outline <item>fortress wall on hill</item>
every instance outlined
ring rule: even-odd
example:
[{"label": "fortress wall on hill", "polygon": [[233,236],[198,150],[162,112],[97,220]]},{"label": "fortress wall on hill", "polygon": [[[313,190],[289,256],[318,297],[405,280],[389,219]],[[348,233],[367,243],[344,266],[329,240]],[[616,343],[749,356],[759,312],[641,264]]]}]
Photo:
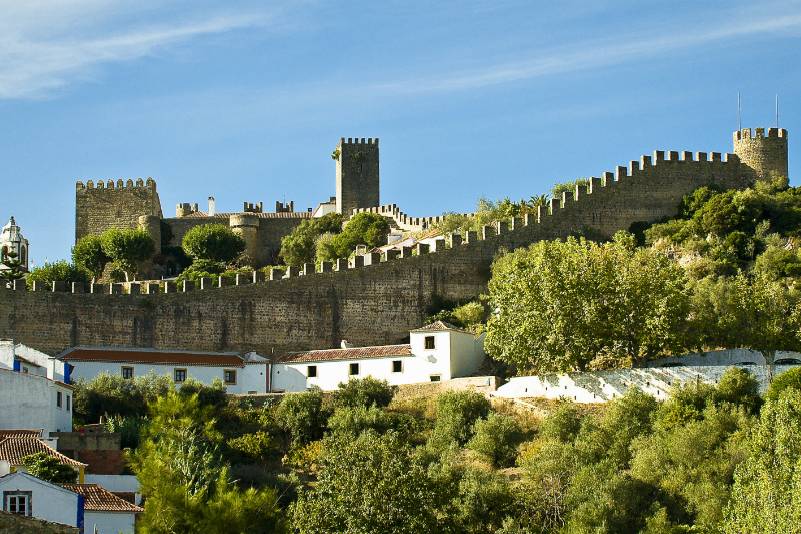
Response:
[{"label": "fortress wall on hill", "polygon": [[127,182],[108,180],[107,184],[101,180],[95,185],[91,179],[85,185],[79,181],[76,187],[76,241],[82,237],[92,234],[99,234],[109,228],[137,228],[139,217],[145,215],[162,216],[161,206],[154,179],[148,178],[146,182],[139,178],[135,183],[129,178]]},{"label": "fortress wall on hill", "polygon": [[73,345],[112,345],[209,350],[257,350],[267,355],[288,350],[334,347],[344,338],[358,345],[395,343],[406,339],[409,330],[419,326],[435,296],[454,301],[472,299],[486,289],[492,260],[500,249],[512,249],[544,239],[560,238],[585,230],[608,236],[639,221],[654,221],[674,215],[682,196],[701,186],[715,184],[725,188],[743,188],[750,182],[735,155],[658,152],[592,180],[588,188],[581,187],[533,215],[488,227],[480,235],[452,236],[453,246],[437,245],[432,252],[420,246],[420,255],[409,257],[408,249],[401,258],[338,271],[304,275],[254,284],[178,293],[139,295],[79,294],[56,292],[0,290],[0,338],[11,338],[52,354]]}]

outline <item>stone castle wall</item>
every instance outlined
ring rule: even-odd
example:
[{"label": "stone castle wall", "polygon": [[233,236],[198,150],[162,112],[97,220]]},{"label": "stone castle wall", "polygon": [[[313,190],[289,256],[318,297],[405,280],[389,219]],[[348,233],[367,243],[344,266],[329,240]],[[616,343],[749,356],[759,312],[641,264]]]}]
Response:
[{"label": "stone castle wall", "polygon": [[121,180],[95,183],[90,180],[85,185],[79,181],[76,186],[76,241],[82,237],[92,234],[99,234],[110,228],[138,228],[139,216],[148,215],[162,217],[161,205],[154,181],[149,177],[146,182],[140,179],[135,182],[129,178],[126,183]]},{"label": "stone castle wall", "polygon": [[392,251],[379,258],[376,253],[358,257],[350,269],[342,260],[334,272],[329,264],[318,274],[307,266],[305,276],[291,269],[287,278],[246,285],[177,293],[119,295],[67,293],[62,284],[54,284],[55,292],[0,290],[0,337],[8,337],[52,354],[73,345],[113,345],[210,350],[255,350],[267,355],[288,350],[335,347],[344,338],[358,345],[396,343],[406,339],[409,330],[419,326],[435,298],[457,301],[470,300],[486,290],[492,260],[501,250],[509,250],[545,239],[558,238],[581,232],[610,236],[617,230],[629,228],[634,222],[652,222],[674,215],[683,196],[701,186],[714,184],[724,188],[741,188],[750,184],[751,175],[734,154],[658,152],[598,177],[529,216],[486,227],[480,234],[451,235],[431,248],[419,244],[415,253],[405,248],[397,259]]}]

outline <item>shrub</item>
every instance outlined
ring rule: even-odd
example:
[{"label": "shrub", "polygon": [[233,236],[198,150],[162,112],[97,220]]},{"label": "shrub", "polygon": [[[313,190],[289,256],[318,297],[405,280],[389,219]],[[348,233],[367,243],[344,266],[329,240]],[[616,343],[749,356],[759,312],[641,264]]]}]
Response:
[{"label": "shrub", "polygon": [[473,427],[476,421],[487,416],[490,410],[489,401],[481,394],[471,391],[449,391],[440,394],[436,400],[436,420],[432,437],[432,442],[435,446],[446,447],[452,444],[462,446],[472,437]]},{"label": "shrub", "polygon": [[293,446],[303,445],[321,437],[325,420],[322,408],[322,393],[318,390],[312,390],[301,393],[291,393],[284,396],[276,411],[276,421],[279,427],[287,433]]},{"label": "shrub", "polygon": [[333,398],[335,407],[367,407],[371,406],[384,407],[388,406],[393,397],[393,389],[386,380],[379,380],[369,376],[361,379],[355,378],[339,384],[338,389],[334,394]]},{"label": "shrub", "polygon": [[195,259],[226,263],[231,262],[245,250],[245,242],[241,237],[233,232],[230,227],[220,224],[209,224],[192,227],[183,237],[182,246],[187,255]]},{"label": "shrub", "polygon": [[551,413],[544,419],[540,429],[540,435],[544,438],[548,438],[556,440],[562,443],[569,443],[573,442],[580,430],[583,419],[581,413],[575,404],[570,401],[565,401],[560,404],[555,411]]},{"label": "shrub", "polygon": [[139,445],[142,432],[147,422],[146,417],[131,415],[127,416],[111,415],[105,421],[105,430],[114,433],[119,433],[121,436],[121,448],[127,448],[134,449]]},{"label": "shrub", "polygon": [[497,467],[508,467],[514,463],[517,452],[517,447],[522,440],[523,434],[520,426],[514,418],[506,415],[492,413],[485,419],[479,419],[475,424],[473,430],[474,435],[468,443],[466,447],[485,456]]},{"label": "shrub", "polygon": [[102,415],[139,416],[147,412],[147,404],[175,389],[171,377],[150,374],[132,379],[124,379],[120,376],[102,373],[90,381],[80,380],[76,382],[74,394],[74,415],[77,421],[85,423],[96,423]]},{"label": "shrub", "polygon": [[785,390],[793,389],[798,390],[801,394],[801,367],[797,367],[786,371],[773,378],[765,394],[766,401],[777,401],[781,395]]},{"label": "shrub", "polygon": [[33,269],[28,275],[26,279],[26,283],[29,287],[34,281],[42,283],[49,283],[54,281],[75,282],[87,283],[90,280],[86,270],[64,260],[60,260],[53,263],[46,263],[39,267]]},{"label": "shrub", "polygon": [[66,483],[75,483],[77,478],[77,472],[71,467],[62,463],[57,459],[43,452],[33,454],[23,457],[21,460],[28,473],[35,477],[55,484]]},{"label": "shrub", "polygon": [[272,440],[269,434],[263,431],[256,431],[258,432],[244,434],[227,440],[227,446],[232,450],[237,452],[241,456],[248,459],[260,461],[264,461],[269,455],[272,444]]},{"label": "shrub", "polygon": [[367,430],[373,430],[380,434],[393,430],[402,436],[408,436],[414,431],[415,421],[413,416],[385,411],[374,404],[370,406],[344,407],[337,409],[328,421],[328,428],[335,433],[348,433],[357,435]]},{"label": "shrub", "polygon": [[756,413],[761,403],[761,399],[758,392],[759,385],[757,380],[749,371],[738,368],[730,368],[722,375],[717,386],[714,396],[716,403],[725,402],[744,407],[750,413]]}]

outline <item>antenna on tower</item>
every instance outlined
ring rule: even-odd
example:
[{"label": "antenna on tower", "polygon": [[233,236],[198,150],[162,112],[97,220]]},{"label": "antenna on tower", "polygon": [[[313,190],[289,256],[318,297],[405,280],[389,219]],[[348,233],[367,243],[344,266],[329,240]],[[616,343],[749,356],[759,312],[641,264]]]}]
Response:
[{"label": "antenna on tower", "polygon": [[778,94],[776,94],[775,101],[775,114],[776,128],[779,128],[779,99]]},{"label": "antenna on tower", "polygon": [[741,123],[741,95],[739,91],[738,90],[737,99],[737,117],[738,130],[739,132],[742,128]]}]

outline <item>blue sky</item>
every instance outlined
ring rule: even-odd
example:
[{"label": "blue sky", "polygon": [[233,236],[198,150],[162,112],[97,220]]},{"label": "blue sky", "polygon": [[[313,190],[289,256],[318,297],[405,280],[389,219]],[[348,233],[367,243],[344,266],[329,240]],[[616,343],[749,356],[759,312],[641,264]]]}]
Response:
[{"label": "blue sky", "polygon": [[790,131],[790,175],[794,184],[801,176],[801,24],[801,2],[579,1],[540,2],[508,0],[326,2],[173,1],[169,2],[86,0],[0,0],[0,172],[4,186],[0,198],[0,218],[15,215],[31,242],[31,254],[36,263],[68,257],[74,234],[74,181],[78,179],[155,177],[165,214],[173,216],[176,202],[200,202],[214,194],[219,210],[235,210],[245,201],[293,200],[304,209],[334,194],[334,165],[329,156],[339,136],[381,138],[382,202],[396,202],[412,216],[471,210],[480,196],[522,198],[548,191],[552,183],[597,174],[657,149],[731,151],[731,133],[736,127],[736,94],[743,93],[743,126],[773,126],[775,93],[781,96],[781,125]]}]

